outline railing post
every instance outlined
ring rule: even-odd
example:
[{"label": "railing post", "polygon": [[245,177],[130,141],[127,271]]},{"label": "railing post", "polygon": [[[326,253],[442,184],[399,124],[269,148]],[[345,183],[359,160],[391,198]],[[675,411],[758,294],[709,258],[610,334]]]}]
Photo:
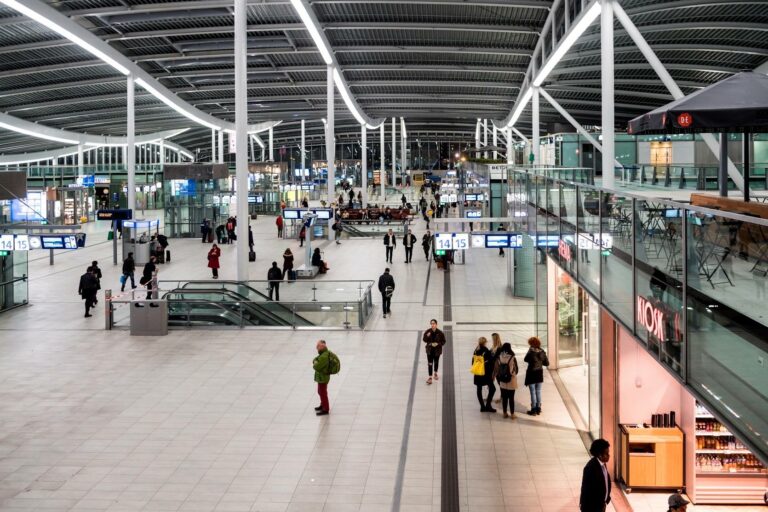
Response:
[{"label": "railing post", "polygon": [[113,326],[113,306],[111,301],[112,293],[111,289],[106,289],[104,297],[105,307],[105,330],[112,330]]},{"label": "railing post", "polygon": [[685,174],[685,166],[681,166],[680,171],[680,177],[679,184],[678,188],[682,189],[685,188],[686,181]]},{"label": "railing post", "polygon": [[646,182],[645,167],[645,165],[641,165],[640,171],[640,183],[643,184]]},{"label": "railing post", "polygon": [[706,190],[706,167],[697,167],[697,190]]},{"label": "railing post", "polygon": [[668,189],[671,185],[671,170],[670,166],[666,166],[665,171],[665,178],[664,187]]}]

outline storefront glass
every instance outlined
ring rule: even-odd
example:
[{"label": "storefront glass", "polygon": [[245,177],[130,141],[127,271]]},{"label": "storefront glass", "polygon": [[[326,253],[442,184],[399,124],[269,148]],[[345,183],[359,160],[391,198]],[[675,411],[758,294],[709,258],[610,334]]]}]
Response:
[{"label": "storefront glass", "polygon": [[579,206],[578,227],[579,234],[577,239],[578,273],[579,282],[594,295],[599,296],[600,292],[600,277],[601,239],[606,237],[601,236],[600,209],[600,194],[595,191],[581,188],[578,192],[578,202]]},{"label": "storefront glass", "polygon": [[606,192],[602,194],[603,200],[601,204],[602,213],[602,233],[610,235],[612,242],[612,247],[600,259],[602,263],[601,268],[602,301],[612,313],[627,325],[633,325],[634,299],[632,292],[632,200],[627,197],[613,193]]}]

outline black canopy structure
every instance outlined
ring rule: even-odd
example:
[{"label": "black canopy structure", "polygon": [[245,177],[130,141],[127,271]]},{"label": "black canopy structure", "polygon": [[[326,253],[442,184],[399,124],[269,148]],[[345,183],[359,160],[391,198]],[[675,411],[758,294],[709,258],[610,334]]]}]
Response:
[{"label": "black canopy structure", "polygon": [[721,195],[727,195],[727,133],[743,133],[744,148],[743,169],[744,184],[743,189],[745,201],[749,201],[749,174],[751,143],[751,133],[768,133],[768,75],[749,71],[739,73],[682,98],[674,101],[629,121],[628,133],[633,134],[670,133],[696,133],[713,132],[721,134],[720,168],[719,182]]},{"label": "black canopy structure", "polygon": [[768,132],[768,75],[751,71],[739,73],[682,98],[674,101],[629,121],[628,134],[713,132],[728,133],[742,132],[757,133]]}]

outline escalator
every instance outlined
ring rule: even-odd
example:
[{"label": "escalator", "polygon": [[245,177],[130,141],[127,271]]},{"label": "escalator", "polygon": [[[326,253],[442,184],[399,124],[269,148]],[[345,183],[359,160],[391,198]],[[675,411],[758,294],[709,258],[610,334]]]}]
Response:
[{"label": "escalator", "polygon": [[[315,324],[300,315],[294,314],[292,308],[278,302],[270,301],[267,295],[250,286],[234,281],[224,281],[217,283],[206,281],[189,281],[181,287],[168,292],[165,297],[169,302],[169,321],[171,326],[180,323],[187,326],[192,322],[203,322],[202,325],[240,325],[242,320],[242,325],[267,326],[311,326]],[[232,323],[232,314],[236,320]]]}]

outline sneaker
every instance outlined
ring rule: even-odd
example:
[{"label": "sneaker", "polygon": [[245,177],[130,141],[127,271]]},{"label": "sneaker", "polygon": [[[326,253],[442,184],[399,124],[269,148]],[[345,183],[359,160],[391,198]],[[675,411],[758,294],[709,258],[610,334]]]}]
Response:
[{"label": "sneaker", "polygon": [[327,411],[320,409],[322,410],[320,410],[316,412],[316,416],[321,416],[328,415],[329,413],[329,411]]},{"label": "sneaker", "polygon": [[136,302],[135,307],[139,308],[143,308],[144,306],[143,304],[137,303]]}]

